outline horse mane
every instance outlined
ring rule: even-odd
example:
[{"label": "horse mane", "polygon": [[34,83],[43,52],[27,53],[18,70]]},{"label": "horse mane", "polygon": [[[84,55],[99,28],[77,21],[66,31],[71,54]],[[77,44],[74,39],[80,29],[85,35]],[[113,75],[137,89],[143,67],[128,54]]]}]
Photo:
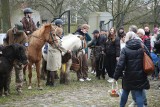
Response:
[{"label": "horse mane", "polygon": [[46,24],[42,25],[42,26],[31,34],[32,35],[36,35],[37,36],[43,34],[46,28],[47,27],[52,25],[49,23]]}]

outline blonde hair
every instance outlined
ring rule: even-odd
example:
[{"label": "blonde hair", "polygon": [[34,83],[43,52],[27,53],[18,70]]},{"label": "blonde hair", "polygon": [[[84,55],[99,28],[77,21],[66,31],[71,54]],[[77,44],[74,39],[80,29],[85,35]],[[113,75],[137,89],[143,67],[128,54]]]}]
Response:
[{"label": "blonde hair", "polygon": [[81,29],[89,29],[91,27],[87,24],[83,24],[82,26],[81,24]]},{"label": "blonde hair", "polygon": [[140,28],[139,28],[137,32],[138,33],[143,34],[141,35],[145,35],[145,33],[144,29]]}]

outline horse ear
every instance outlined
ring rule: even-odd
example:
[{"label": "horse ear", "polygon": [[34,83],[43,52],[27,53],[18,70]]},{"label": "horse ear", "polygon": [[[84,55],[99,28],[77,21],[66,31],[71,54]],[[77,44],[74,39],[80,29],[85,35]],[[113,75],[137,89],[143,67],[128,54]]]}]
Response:
[{"label": "horse ear", "polygon": [[48,31],[47,32],[51,30],[52,26],[51,24],[45,24],[44,27],[44,31]]},{"label": "horse ear", "polygon": [[51,24],[47,24],[46,23],[45,28],[49,28],[47,27],[51,28]]}]

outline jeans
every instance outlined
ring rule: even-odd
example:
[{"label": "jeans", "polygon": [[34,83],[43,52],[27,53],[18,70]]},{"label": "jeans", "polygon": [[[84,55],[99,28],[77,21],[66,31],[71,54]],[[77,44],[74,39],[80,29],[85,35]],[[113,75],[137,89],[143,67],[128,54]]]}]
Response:
[{"label": "jeans", "polygon": [[[144,90],[142,91],[143,103],[144,105],[148,105],[147,104],[146,91]],[[132,98],[136,103],[135,92],[134,90],[133,90],[131,91],[132,97]]]},{"label": "jeans", "polygon": [[[143,95],[142,97],[143,90],[134,90],[135,100],[137,104],[137,107],[143,107]],[[128,97],[130,90],[125,90],[123,89],[120,103],[120,107],[125,107],[126,103],[128,99]]]}]

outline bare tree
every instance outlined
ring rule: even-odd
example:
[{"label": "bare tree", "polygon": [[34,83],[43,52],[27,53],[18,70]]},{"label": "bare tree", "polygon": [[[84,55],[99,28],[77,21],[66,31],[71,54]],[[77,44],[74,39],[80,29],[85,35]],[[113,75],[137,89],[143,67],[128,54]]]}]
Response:
[{"label": "bare tree", "polygon": [[1,6],[2,16],[2,26],[3,32],[7,32],[7,30],[11,27],[10,18],[10,11],[9,4],[9,0],[1,0],[1,4],[4,4]]}]

